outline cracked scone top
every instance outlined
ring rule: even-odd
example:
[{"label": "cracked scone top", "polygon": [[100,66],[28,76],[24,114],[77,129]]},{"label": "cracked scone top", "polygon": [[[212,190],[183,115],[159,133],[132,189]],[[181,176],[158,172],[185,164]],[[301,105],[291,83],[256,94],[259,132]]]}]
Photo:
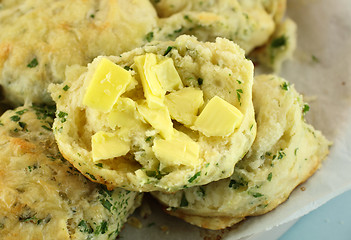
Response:
[{"label": "cracked scone top", "polygon": [[53,111],[47,108],[26,106],[5,112],[0,118],[0,148],[1,152],[0,161],[0,239],[5,240],[26,239],[30,240],[47,239],[96,239],[100,240],[115,239],[128,217],[141,202],[141,194],[124,190],[119,188],[109,192],[105,186],[91,182],[76,170],[68,161],[64,160],[58,150],[51,128]]},{"label": "cracked scone top", "polygon": [[287,199],[294,188],[301,183],[307,180],[320,166],[322,160],[326,157],[330,143],[322,134],[304,121],[303,115],[307,108],[303,101],[302,96],[284,79],[271,75],[262,75],[255,78],[253,89],[253,100],[255,109],[257,125],[257,136],[249,152],[235,167],[234,174],[229,178],[203,186],[186,189],[173,194],[167,194],[159,192],[152,193],[161,203],[168,207],[167,213],[179,217],[192,224],[209,229],[222,229],[244,220],[248,216],[255,216],[263,214],[272,210]]},{"label": "cracked scone top", "polygon": [[200,185],[228,177],[232,174],[235,165],[248,150],[252,143],[256,133],[252,99],[253,64],[244,57],[244,51],[228,40],[218,38],[215,43],[203,43],[190,36],[181,36],[173,42],[155,42],[116,57],[98,57],[88,67],[74,66],[68,69],[66,81],[59,85],[51,85],[50,90],[57,105],[57,117],[54,123],[54,133],[61,153],[82,173],[93,181],[105,184],[110,188],[119,186],[130,190],[145,191],[174,191],[196,185]]}]

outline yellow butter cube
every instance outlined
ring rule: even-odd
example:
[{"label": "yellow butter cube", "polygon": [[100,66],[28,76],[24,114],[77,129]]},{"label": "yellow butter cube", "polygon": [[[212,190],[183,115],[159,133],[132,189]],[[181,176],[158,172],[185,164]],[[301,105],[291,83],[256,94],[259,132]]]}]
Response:
[{"label": "yellow butter cube", "polygon": [[151,53],[146,54],[141,56],[134,57],[135,64],[141,80],[145,97],[148,104],[150,108],[156,108],[160,106],[163,102],[165,91],[162,87],[156,76],[156,74],[153,68],[157,63],[156,55]]},{"label": "yellow butter cube", "polygon": [[158,80],[162,86],[163,89],[169,92],[183,88],[183,84],[179,75],[174,65],[173,59],[171,58],[166,58],[168,59],[164,60],[155,66],[154,65],[154,70],[156,74]]},{"label": "yellow butter cube", "polygon": [[137,106],[138,111],[145,120],[155,129],[159,131],[162,137],[166,139],[172,137],[173,131],[173,124],[170,117],[169,112],[165,105],[161,107],[157,108],[151,108],[146,104],[142,104]]},{"label": "yellow butter cube", "polygon": [[139,113],[138,113],[136,108],[136,104],[132,99],[128,98],[121,97],[114,106],[108,116],[108,123],[111,128],[111,129],[115,129],[117,125],[119,127],[124,127],[131,128],[135,126],[140,121],[139,118]]},{"label": "yellow butter cube", "polygon": [[90,82],[83,99],[83,104],[91,108],[99,110],[105,112],[109,112],[118,99],[120,95],[124,93],[127,87],[132,81],[132,77],[130,73],[121,67],[112,62],[106,58],[102,58],[97,67]]},{"label": "yellow butter cube", "polygon": [[195,120],[198,113],[199,108],[203,105],[204,101],[203,100],[203,92],[200,90],[192,87],[188,87],[166,95],[165,100],[165,104],[169,111],[172,118],[185,125],[189,126],[193,124]]},{"label": "yellow butter cube", "polygon": [[130,145],[126,142],[121,139],[120,138],[116,133],[109,133],[101,131],[100,131],[93,135],[91,140],[92,142],[92,147],[93,161],[97,161],[107,159],[113,158],[117,157],[122,156],[128,153],[130,149]]},{"label": "yellow butter cube", "polygon": [[195,166],[199,165],[201,161],[199,157],[200,148],[198,144],[185,134],[181,132],[174,130],[174,134],[172,138],[164,140],[162,139],[155,139],[152,149],[158,159],[163,167],[184,165],[187,166]]},{"label": "yellow butter cube", "polygon": [[227,136],[234,132],[235,128],[237,128],[241,123],[243,118],[243,114],[234,106],[221,98],[216,96],[209,101],[201,113],[197,118],[192,128],[201,132],[208,137],[213,136]]}]

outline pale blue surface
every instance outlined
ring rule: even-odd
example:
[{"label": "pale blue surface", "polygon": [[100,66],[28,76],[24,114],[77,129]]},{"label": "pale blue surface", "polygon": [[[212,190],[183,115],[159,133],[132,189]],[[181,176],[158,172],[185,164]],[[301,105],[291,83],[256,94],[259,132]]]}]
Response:
[{"label": "pale blue surface", "polygon": [[324,205],[314,211],[303,217],[278,240],[347,240],[351,240],[351,191],[349,191],[331,200]]}]

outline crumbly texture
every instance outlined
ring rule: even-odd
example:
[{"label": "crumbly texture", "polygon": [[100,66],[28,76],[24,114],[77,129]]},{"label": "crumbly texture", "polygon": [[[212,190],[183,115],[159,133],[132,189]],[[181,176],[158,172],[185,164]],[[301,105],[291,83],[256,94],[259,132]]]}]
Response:
[{"label": "crumbly texture", "polygon": [[56,145],[51,129],[53,110],[48,108],[31,107],[27,106],[5,112],[0,118],[0,238],[5,240],[16,239],[26,239],[30,240],[47,239],[115,239],[128,217],[141,202],[141,194],[118,189],[109,192],[104,186],[89,181],[61,156]]},{"label": "crumbly texture", "polygon": [[291,19],[287,19],[278,25],[270,39],[264,46],[255,50],[250,56],[255,59],[259,62],[273,69],[278,74],[284,61],[288,59],[292,58],[294,52],[296,48],[297,42],[297,27],[295,23]]},{"label": "crumbly texture", "polygon": [[[82,105],[82,100],[99,58],[87,67],[77,66],[68,69],[66,81],[61,85],[50,85],[50,90],[57,105],[57,117],[54,123],[54,134],[61,152],[78,170],[92,180],[106,185],[110,188],[119,186],[130,190],[143,191],[153,191],[157,190],[173,192],[180,189],[203,184],[229,177],[233,172],[235,164],[246,154],[254,139],[256,132],[256,125],[254,117],[252,98],[253,66],[251,62],[245,58],[244,51],[231,41],[219,38],[213,43],[204,43],[197,41],[195,37],[181,36],[173,42],[157,42],[124,54],[119,57],[109,57],[112,61],[123,67],[134,68],[134,57],[148,53],[156,53],[160,59],[172,58],[175,66],[185,87],[192,87],[202,90],[205,104],[216,95],[222,98],[239,109],[244,116],[241,125],[227,137],[207,137],[198,131],[194,131],[177,122],[173,121],[173,128],[186,134],[200,146],[200,164],[193,166],[180,165],[163,170],[159,168],[160,163],[151,149],[155,138],[159,140],[160,136],[147,122],[137,125],[129,134],[133,147],[126,156],[101,161],[102,167],[97,166],[92,160],[91,136],[101,130],[108,132],[112,131],[108,126],[106,114]],[[134,69],[130,71],[138,82],[134,90],[125,93],[120,97],[128,97],[137,102],[144,99],[141,83]],[[64,91],[65,85],[69,86],[68,90]]]},{"label": "crumbly texture", "polygon": [[156,39],[164,40],[165,39],[173,39],[182,34],[195,35],[200,41],[214,41],[216,37],[221,37],[229,39],[233,41],[243,48],[247,54],[257,47],[262,45],[267,42],[281,20],[286,8],[286,0],[212,0],[208,1],[196,0],[162,0],[160,1],[153,1],[157,12],[160,17],[158,27],[154,34]]},{"label": "crumbly texture", "polygon": [[278,77],[271,75],[262,75],[255,78],[253,90],[253,98],[256,115],[257,127],[257,136],[250,150],[243,160],[238,162],[233,175],[229,178],[203,186],[187,189],[174,194],[152,193],[161,203],[168,207],[166,211],[170,214],[179,217],[192,224],[209,229],[221,229],[232,225],[242,220],[246,217],[260,215],[272,210],[287,199],[294,188],[301,183],[305,181],[320,167],[322,159],[326,157],[330,143],[322,134],[304,121],[303,112],[307,110],[302,98],[288,82]]},{"label": "crumbly texture", "polygon": [[49,83],[60,83],[64,81],[65,69],[67,65],[80,64],[84,65],[90,62],[99,55],[116,55],[140,46],[146,42],[145,35],[157,25],[157,16],[155,10],[148,0],[127,0],[115,1],[103,0],[99,1],[93,0],[65,0],[61,1],[35,0],[9,1],[4,0],[0,6],[0,27],[1,31],[0,40],[0,83],[4,89],[7,100],[19,106],[25,102],[40,103],[52,103],[52,99],[46,90]]}]

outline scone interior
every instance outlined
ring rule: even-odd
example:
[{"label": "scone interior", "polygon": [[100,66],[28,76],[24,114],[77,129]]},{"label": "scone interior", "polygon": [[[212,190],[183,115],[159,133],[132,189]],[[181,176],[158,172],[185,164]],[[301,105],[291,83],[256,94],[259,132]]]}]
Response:
[{"label": "scone interior", "polygon": [[304,114],[308,108],[303,102],[302,96],[298,94],[292,85],[284,79],[271,75],[262,75],[255,78],[253,90],[253,98],[256,115],[257,127],[257,136],[250,150],[243,160],[239,161],[235,167],[234,174],[229,178],[203,186],[195,187],[180,191],[174,194],[167,194],[158,192],[152,193],[159,201],[167,207],[167,213],[179,217],[192,224],[209,229],[222,229],[241,221],[248,216],[260,215],[270,211],[286,200],[295,187],[309,178],[320,166],[322,160],[326,157],[330,143],[322,134],[304,121]]},{"label": "scone interior", "polygon": [[5,112],[0,118],[0,148],[1,152],[0,163],[0,238],[5,240],[16,239],[68,239],[115,239],[128,217],[141,202],[141,194],[120,189],[108,190],[102,185],[91,182],[76,170],[68,161],[64,160],[57,147],[51,129],[54,113],[53,109],[27,106]]},{"label": "scone interior", "polygon": [[245,155],[252,143],[256,132],[256,124],[254,118],[252,98],[253,64],[245,58],[244,51],[231,41],[218,38],[215,43],[203,43],[190,36],[182,36],[173,42],[155,42],[117,57],[98,57],[88,67],[74,66],[68,69],[66,80],[63,84],[50,86],[50,90],[57,105],[57,117],[54,123],[54,134],[61,152],[77,169],[92,180],[106,185],[110,188],[119,187],[137,191],[174,191],[196,185],[200,185],[228,177],[232,175],[235,163]]}]

